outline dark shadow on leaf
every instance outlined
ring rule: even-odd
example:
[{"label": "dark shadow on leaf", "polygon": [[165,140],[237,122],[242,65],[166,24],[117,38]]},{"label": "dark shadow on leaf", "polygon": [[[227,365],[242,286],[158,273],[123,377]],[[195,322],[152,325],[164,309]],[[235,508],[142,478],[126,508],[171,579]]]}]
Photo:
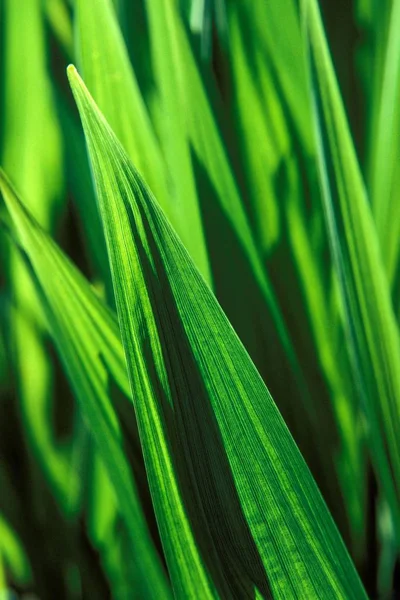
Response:
[{"label": "dark shadow on leaf", "polygon": [[[270,310],[255,278],[249,262],[226,213],[222,209],[218,196],[206,171],[194,152],[192,158],[201,202],[202,214],[211,263],[216,296],[258,369],[309,466],[345,538],[349,540],[348,522],[344,510],[344,502],[338,502],[341,492],[336,474],[335,458],[339,443],[328,389],[322,375],[311,332],[309,317],[304,311],[299,315],[299,307],[304,307],[304,299],[299,300],[301,292],[288,237],[285,203],[290,192],[288,177],[283,163],[278,171],[275,184],[280,202],[282,239],[265,267],[275,291],[298,358],[309,385],[312,415],[305,409],[301,390]],[[314,451],[321,443],[332,451],[322,454]]]},{"label": "dark shadow on leaf", "polygon": [[134,216],[127,206],[134,241],[141,263],[167,370],[172,406],[166,395],[157,374],[149,341],[145,336],[141,341],[153,388],[162,407],[164,421],[186,509],[203,559],[221,596],[225,598],[254,598],[256,587],[265,598],[270,598],[271,594],[267,575],[243,513],[222,439],[200,372],[182,324],[173,294],[165,272],[161,257],[143,209],[140,207],[147,237],[154,263],[154,268],[149,262],[137,231]]}]

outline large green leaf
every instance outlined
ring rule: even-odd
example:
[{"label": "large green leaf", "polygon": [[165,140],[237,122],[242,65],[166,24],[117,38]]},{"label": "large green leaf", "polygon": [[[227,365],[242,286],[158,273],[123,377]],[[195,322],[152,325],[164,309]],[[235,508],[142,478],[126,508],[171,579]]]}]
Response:
[{"label": "large green leaf", "polygon": [[303,13],[309,50],[312,96],[314,103],[315,128],[318,150],[318,162],[322,197],[333,256],[335,263],[348,333],[348,340],[354,373],[354,381],[367,417],[370,443],[377,476],[381,481],[389,503],[400,543],[400,512],[399,508],[400,486],[400,344],[397,326],[391,303],[388,281],[380,254],[380,250],[368,200],[351,137],[328,49],[317,3],[313,0],[306,0],[303,4]]},{"label": "large green leaf", "polygon": [[255,594],[277,598],[365,598],[365,593],[333,522],[308,469],[258,373],[211,292],[90,96],[73,66],[67,70],[85,130],[107,242],[119,319],[146,466],[157,519],[174,590],[178,597],[251,597]]},{"label": "large green leaf", "polygon": [[[111,401],[110,392],[113,380],[129,396],[129,390],[125,361],[116,320],[113,314],[101,301],[84,278],[63,254],[58,247],[33,219],[19,200],[5,175],[0,170],[0,188],[19,235],[22,247],[30,261],[54,339],[82,411],[114,486],[134,551],[135,580],[136,584],[131,597],[156,599],[169,597],[168,586],[144,517],[135,483],[132,478],[121,427],[123,426]],[[137,440],[131,437],[130,443],[137,447]]]}]

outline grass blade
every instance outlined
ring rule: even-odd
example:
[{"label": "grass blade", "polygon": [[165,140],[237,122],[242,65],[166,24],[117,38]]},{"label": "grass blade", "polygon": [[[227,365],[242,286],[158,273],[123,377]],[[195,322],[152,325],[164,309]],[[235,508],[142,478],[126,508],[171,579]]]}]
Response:
[{"label": "grass blade", "polygon": [[[45,27],[40,0],[23,0],[18,5],[11,0],[7,0],[4,5],[5,24],[4,47],[4,145],[1,162],[23,191],[32,212],[46,229],[53,228],[62,193],[62,152],[60,132],[46,64]],[[13,367],[18,383],[18,397],[25,428],[31,448],[41,465],[65,510],[75,511],[79,484],[70,466],[71,444],[58,442],[48,416],[57,401],[52,391],[53,367],[46,348],[42,312],[29,276],[15,249],[11,248],[5,259],[12,287],[13,304],[8,319],[10,334],[10,344],[9,353],[13,360]],[[31,90],[25,94],[21,93],[21,89]],[[29,65],[26,58],[29,54]]]},{"label": "grass blade", "polygon": [[399,264],[400,241],[400,218],[396,217],[399,197],[397,192],[399,181],[398,153],[399,149],[400,117],[399,95],[400,91],[400,37],[398,33],[400,26],[400,3],[394,0],[391,4],[386,51],[384,59],[382,78],[380,82],[380,94],[377,100],[376,113],[376,126],[373,132],[371,147],[372,155],[370,167],[371,171],[371,199],[383,261],[387,271],[390,284],[393,285]]},{"label": "grass blade", "polygon": [[132,388],[136,399],[136,412],[149,481],[167,562],[177,597],[245,597],[255,593],[276,598],[313,597],[366,598],[362,586],[312,477],[259,375],[208,287],[137,173],[74,69],[71,65],[68,75],[82,118],[92,164],[111,265],[118,314]]},{"label": "grass blade", "polygon": [[77,36],[77,52],[84,76],[93,91],[93,96],[110,123],[131,159],[137,163],[139,171],[155,194],[159,197],[164,209],[168,209],[166,198],[168,197],[167,182],[164,160],[134,74],[111,0],[77,0],[75,20]]},{"label": "grass blade", "polygon": [[400,544],[400,514],[398,502],[400,491],[400,343],[396,321],[392,308],[388,283],[381,257],[376,232],[334,73],[317,3],[313,0],[303,2],[303,13],[309,49],[312,91],[322,197],[345,316],[355,381],[368,421],[370,445],[377,475],[381,482],[391,508]]},{"label": "grass blade", "polygon": [[51,330],[70,381],[80,406],[114,486],[134,550],[137,588],[134,592],[135,596],[158,599],[169,598],[168,585],[144,518],[137,491],[124,450],[121,426],[110,398],[110,375],[123,391],[129,395],[126,366],[117,324],[112,312],[101,302],[84,278],[68,260],[57,246],[32,218],[19,200],[5,175],[0,172],[0,188],[21,240],[22,246],[30,261],[43,302]]}]

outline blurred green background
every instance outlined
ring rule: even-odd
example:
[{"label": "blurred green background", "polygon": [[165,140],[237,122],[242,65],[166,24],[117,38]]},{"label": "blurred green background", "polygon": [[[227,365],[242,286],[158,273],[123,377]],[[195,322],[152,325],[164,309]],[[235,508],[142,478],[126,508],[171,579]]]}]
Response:
[{"label": "blurred green background", "polygon": [[[153,0],[116,0],[106,24],[94,0],[0,0],[0,163],[41,225],[52,235],[110,306],[114,306],[109,269],[82,129],[65,74],[71,61],[81,70],[87,86],[164,209],[170,194],[177,198],[178,210],[168,215],[213,290],[264,379],[301,450],[323,494],[370,596],[389,599],[400,593],[398,543],[388,504],[371,462],[365,413],[357,388],[348,349],[321,198],[309,100],[301,8],[295,0],[179,0],[182,39],[170,32],[182,70],[174,73],[156,29]],[[80,412],[52,340],[32,279],[9,231],[9,219],[2,202],[0,244],[0,589],[34,594],[41,599],[132,598],[129,541],[114,491]],[[400,3],[396,0],[319,0],[325,29],[363,179],[368,193],[394,313],[399,316],[400,145]],[[248,226],[240,234],[217,198],[229,191],[232,174]],[[311,409],[306,411],[279,320],[283,319],[310,397]],[[251,251],[243,250],[242,234],[259,259],[275,298],[267,303],[254,275]],[[199,201],[202,231],[179,214],[182,200],[192,193]],[[142,498],[156,544],[160,545],[147,489]],[[153,135],[155,152],[147,157],[142,150],[140,135]],[[207,152],[220,146],[224,157],[218,165]],[[118,23],[122,37],[113,52],[109,49]],[[196,238],[203,234],[209,260],[200,253]],[[135,427],[133,415],[128,410],[126,425]],[[121,82],[126,71],[132,79],[124,88]],[[164,22],[166,40],[171,26]],[[181,133],[186,126],[191,142]],[[103,69],[107,85],[100,84]]]}]

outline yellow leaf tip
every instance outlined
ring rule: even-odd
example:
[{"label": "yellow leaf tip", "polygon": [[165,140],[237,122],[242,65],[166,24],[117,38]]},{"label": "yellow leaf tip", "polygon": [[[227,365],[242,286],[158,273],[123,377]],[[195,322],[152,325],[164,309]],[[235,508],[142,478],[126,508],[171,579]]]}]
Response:
[{"label": "yellow leaf tip", "polygon": [[68,78],[70,82],[77,79],[76,78],[80,76],[79,75],[75,65],[71,64],[69,64],[66,69]]}]

